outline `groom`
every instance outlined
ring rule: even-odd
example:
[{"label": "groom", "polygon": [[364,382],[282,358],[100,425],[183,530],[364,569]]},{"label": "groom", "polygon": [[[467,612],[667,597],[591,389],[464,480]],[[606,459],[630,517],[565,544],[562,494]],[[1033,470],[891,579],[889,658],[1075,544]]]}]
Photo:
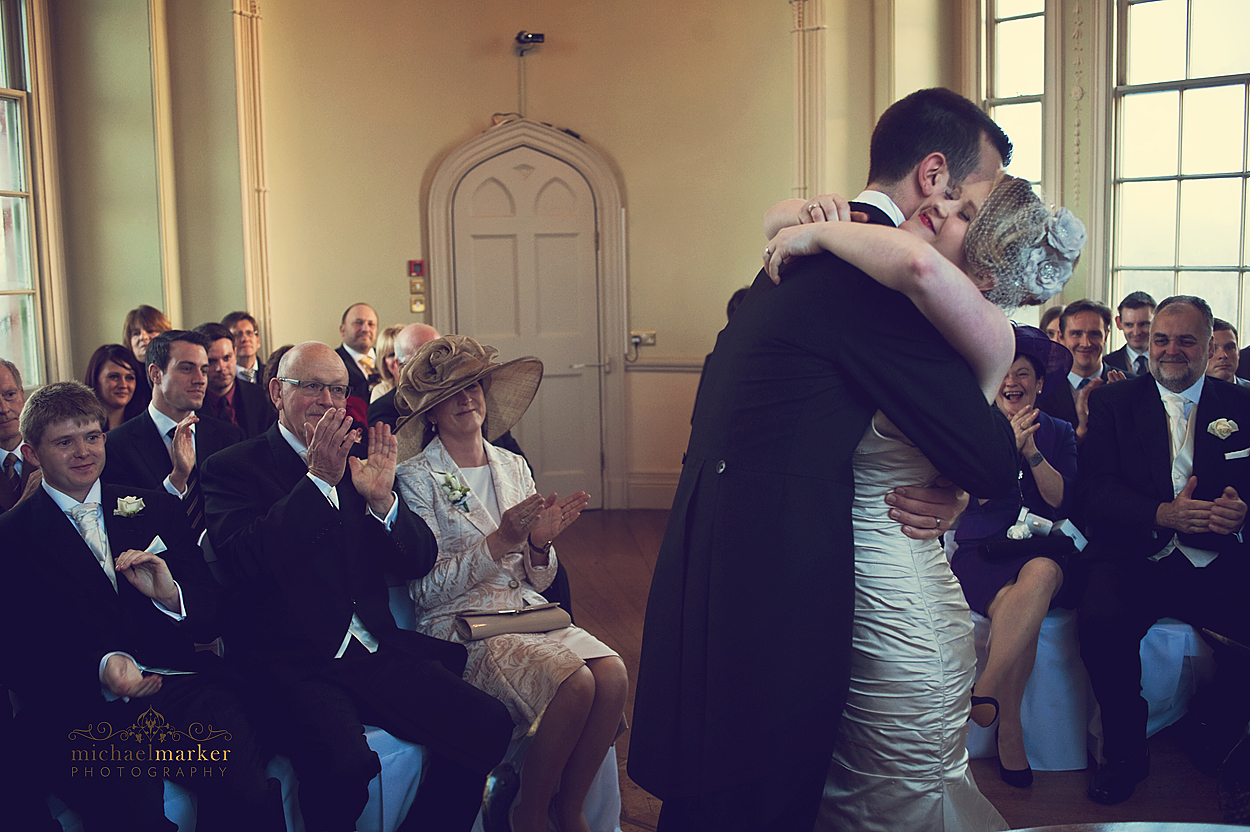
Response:
[{"label": "groom", "polygon": [[[886,289],[836,257],[826,254],[796,260],[778,287],[763,273],[718,339],[698,395],[685,464],[654,574],[644,630],[629,766],[632,779],[663,799],[660,830],[810,830],[813,826],[848,686],[853,595],[852,454],[876,409],[884,412],[956,485],[980,495],[1000,495],[1015,486],[1015,447],[1009,425],[985,399],[968,366],[903,295]],[[853,206],[879,224],[899,223],[931,194],[995,176],[1010,154],[1010,144],[998,126],[969,101],[945,89],[917,91],[889,108],[873,131],[868,189]],[[766,596],[761,587],[785,589]]]}]

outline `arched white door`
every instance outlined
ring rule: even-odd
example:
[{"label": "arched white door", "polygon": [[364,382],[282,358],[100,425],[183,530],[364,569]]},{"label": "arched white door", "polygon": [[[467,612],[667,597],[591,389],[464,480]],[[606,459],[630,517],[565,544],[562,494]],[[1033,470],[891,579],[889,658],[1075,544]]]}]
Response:
[{"label": "arched white door", "polygon": [[582,489],[592,494],[591,508],[603,507],[603,461],[601,429],[601,370],[606,369],[599,341],[600,288],[594,194],[582,174],[564,161],[523,145],[490,157],[467,172],[455,189],[452,204],[455,331],[499,348],[501,360],[532,354],[544,361],[544,378],[535,401],[513,433],[530,460],[540,492],[566,494]]}]

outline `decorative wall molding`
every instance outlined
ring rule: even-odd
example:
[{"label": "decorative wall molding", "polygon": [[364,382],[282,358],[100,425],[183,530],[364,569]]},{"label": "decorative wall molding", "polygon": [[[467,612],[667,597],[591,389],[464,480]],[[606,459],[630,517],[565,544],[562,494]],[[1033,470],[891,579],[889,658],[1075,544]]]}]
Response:
[{"label": "decorative wall molding", "polygon": [[180,269],[172,107],[165,0],[149,0],[149,14],[154,132],[160,253],[165,311],[176,329],[182,326],[182,295]]},{"label": "decorative wall molding", "polygon": [[821,193],[825,190],[826,144],[826,79],[825,48],[827,28],[824,22],[824,0],[790,0],[793,17],[792,34],[793,48],[795,173],[791,196],[804,199]]},{"label": "decorative wall molding", "polygon": [[267,186],[265,162],[264,117],[262,86],[263,77],[261,57],[261,18],[259,0],[234,0],[233,12],[235,41],[236,78],[244,250],[244,285],[247,310],[259,320],[263,353],[272,351],[272,305],[269,271],[267,227]]}]

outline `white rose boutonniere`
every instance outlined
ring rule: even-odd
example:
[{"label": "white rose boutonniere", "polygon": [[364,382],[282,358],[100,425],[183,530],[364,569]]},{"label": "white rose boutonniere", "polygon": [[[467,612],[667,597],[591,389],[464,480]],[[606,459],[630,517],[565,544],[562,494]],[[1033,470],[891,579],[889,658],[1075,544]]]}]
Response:
[{"label": "white rose boutonniere", "polygon": [[1228,438],[1239,429],[1237,423],[1230,419],[1222,418],[1214,421],[1209,424],[1207,430],[1210,433],[1223,440]]},{"label": "white rose boutonniere", "polygon": [[117,501],[117,506],[113,513],[118,516],[127,517],[132,517],[140,513],[144,507],[144,501],[140,498],[136,496],[129,496],[127,497],[119,497]]},{"label": "white rose boutonniere", "polygon": [[440,484],[445,491],[452,505],[468,514],[467,498],[472,491],[467,484],[462,483],[456,475],[451,473],[443,473],[435,472],[444,479]]}]

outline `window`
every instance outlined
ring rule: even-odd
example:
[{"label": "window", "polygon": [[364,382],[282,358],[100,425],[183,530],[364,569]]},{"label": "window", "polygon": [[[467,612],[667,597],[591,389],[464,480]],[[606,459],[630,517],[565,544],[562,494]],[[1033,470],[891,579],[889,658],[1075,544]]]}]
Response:
[{"label": "window", "polygon": [[1114,105],[1116,128],[1112,193],[1111,297],[1116,300],[1135,290],[1147,291],[1158,300],[1174,294],[1193,294],[1207,299],[1216,316],[1227,319],[1242,331],[1250,321],[1250,294],[1246,290],[1249,220],[1247,216],[1247,97],[1250,93],[1250,53],[1243,40],[1250,27],[1250,4],[1242,0],[1117,0]]},{"label": "window", "polygon": [[24,384],[29,387],[43,383],[43,362],[39,360],[40,312],[33,221],[34,213],[29,136],[30,122],[28,91],[30,87],[25,47],[27,34],[23,3],[3,1],[0,5],[0,355],[18,365],[22,370]]},{"label": "window", "polygon": [[985,27],[985,94],[983,106],[1011,139],[1014,149],[1009,171],[1012,175],[1029,180],[1038,188],[1043,182],[1043,155],[1045,85],[1046,81],[1045,0],[985,0],[983,11]]}]

